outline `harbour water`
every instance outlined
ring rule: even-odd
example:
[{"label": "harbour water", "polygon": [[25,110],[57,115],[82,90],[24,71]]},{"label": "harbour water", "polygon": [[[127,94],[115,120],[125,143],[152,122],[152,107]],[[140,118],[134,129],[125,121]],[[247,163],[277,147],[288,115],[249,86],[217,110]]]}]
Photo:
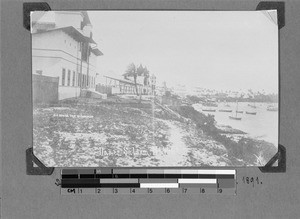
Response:
[{"label": "harbour water", "polygon": [[[279,118],[278,111],[267,111],[267,106],[270,104],[264,103],[256,103],[254,108],[248,105],[253,105],[253,103],[243,102],[238,103],[238,111],[243,111],[243,113],[238,113],[236,117],[241,117],[241,120],[234,120],[229,118],[229,116],[236,116],[235,112],[237,105],[236,103],[227,103],[228,106],[224,106],[226,105],[222,103],[218,103],[218,107],[205,107],[200,104],[194,104],[193,107],[198,111],[203,113],[207,115],[210,114],[214,115],[216,121],[218,125],[222,125],[231,126],[232,128],[240,130],[247,133],[250,137],[261,140],[264,140],[273,144],[277,147],[278,143],[278,120]],[[204,109],[208,109],[217,110],[214,112],[207,112],[202,110]],[[248,112],[256,112],[256,115],[246,114],[246,110]],[[231,112],[218,112],[224,109],[233,111]],[[277,107],[277,103],[275,106]]]}]

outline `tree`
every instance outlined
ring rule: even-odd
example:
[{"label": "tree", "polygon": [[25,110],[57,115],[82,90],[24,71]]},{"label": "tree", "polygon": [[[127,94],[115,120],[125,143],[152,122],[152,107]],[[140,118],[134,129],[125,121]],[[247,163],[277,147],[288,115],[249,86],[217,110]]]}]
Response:
[{"label": "tree", "polygon": [[123,75],[127,80],[129,76],[130,77],[133,77],[136,91],[136,94],[139,95],[138,93],[137,82],[137,77],[140,76],[144,76],[144,82],[143,82],[145,86],[149,85],[149,81],[150,73],[147,67],[143,67],[141,63],[137,68],[134,63],[130,63],[132,64],[129,64],[124,74]]},{"label": "tree", "polygon": [[144,85],[149,85],[149,81],[150,73],[148,69],[147,68],[146,66],[145,68],[143,68],[144,83]]},{"label": "tree", "polygon": [[138,72],[136,67],[134,63],[131,63],[127,68],[124,74],[123,75],[127,80],[127,77],[132,77],[134,78],[134,82],[137,96],[139,95],[138,92],[137,84],[137,80]]},{"label": "tree", "polygon": [[136,72],[137,70],[137,75],[140,76],[142,76],[144,73],[144,67],[140,64],[138,68],[137,66]]}]

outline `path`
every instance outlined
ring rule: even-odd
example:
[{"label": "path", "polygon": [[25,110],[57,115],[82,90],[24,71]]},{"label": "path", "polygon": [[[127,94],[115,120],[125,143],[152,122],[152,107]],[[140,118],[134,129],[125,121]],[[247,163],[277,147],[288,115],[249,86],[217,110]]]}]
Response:
[{"label": "path", "polygon": [[187,165],[183,165],[187,162],[187,154],[189,150],[184,142],[182,138],[184,137],[184,130],[183,130],[172,122],[171,121],[161,120],[163,121],[168,125],[170,129],[168,130],[170,131],[169,135],[170,147],[157,151],[156,150],[157,154],[156,158],[160,160],[160,166],[185,166]]}]

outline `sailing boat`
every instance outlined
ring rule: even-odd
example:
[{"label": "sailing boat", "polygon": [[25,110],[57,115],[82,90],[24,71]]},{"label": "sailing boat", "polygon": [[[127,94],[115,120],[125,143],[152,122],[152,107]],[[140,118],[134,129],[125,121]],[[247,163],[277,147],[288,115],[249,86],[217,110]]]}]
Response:
[{"label": "sailing boat", "polygon": [[228,108],[230,108],[230,106],[226,101],[225,99],[223,106],[224,104],[224,108],[220,109],[219,108],[219,112],[232,112],[232,110]]},{"label": "sailing boat", "polygon": [[252,108],[257,108],[255,102],[252,104],[248,104],[248,106],[250,106]]},{"label": "sailing boat", "polygon": [[206,108],[201,110],[204,112],[216,112],[216,109]]},{"label": "sailing boat", "polygon": [[[257,113],[257,112],[250,110],[246,110],[246,114],[252,115],[256,115]],[[252,108],[256,108],[255,102],[254,101],[254,105],[248,104],[248,106],[250,106]]]},{"label": "sailing boat", "polygon": [[220,109],[219,112],[232,112],[232,110],[230,109]]},{"label": "sailing boat", "polygon": [[237,116],[238,110],[238,102],[235,103],[237,103],[236,106],[235,116],[229,116],[230,119],[237,120],[241,120],[242,118]]}]

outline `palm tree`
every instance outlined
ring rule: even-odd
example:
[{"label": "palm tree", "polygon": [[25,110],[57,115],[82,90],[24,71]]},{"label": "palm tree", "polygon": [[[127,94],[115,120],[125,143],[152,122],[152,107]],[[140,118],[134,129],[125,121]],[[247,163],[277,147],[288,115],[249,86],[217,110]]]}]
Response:
[{"label": "palm tree", "polygon": [[137,96],[139,96],[138,92],[137,81],[137,77],[140,76],[144,76],[144,80],[143,84],[146,86],[150,85],[149,84],[150,71],[146,68],[148,67],[143,67],[141,63],[137,68],[134,63],[130,63],[132,64],[129,64],[124,74],[123,73],[124,78],[128,79],[128,77],[133,77],[136,91]]},{"label": "palm tree", "polygon": [[140,76],[142,76],[144,73],[144,68],[141,63],[138,68],[137,66],[136,72],[137,70],[137,75]]},{"label": "palm tree", "polygon": [[150,73],[148,69],[147,68],[146,66],[143,70],[144,81],[144,85],[147,85],[145,86],[149,85],[149,81]]},{"label": "palm tree", "polygon": [[138,72],[136,67],[134,63],[131,63],[127,68],[124,74],[123,75],[127,80],[127,77],[132,77],[134,78],[134,82],[137,96],[139,95],[138,92],[137,84],[137,80]]}]

